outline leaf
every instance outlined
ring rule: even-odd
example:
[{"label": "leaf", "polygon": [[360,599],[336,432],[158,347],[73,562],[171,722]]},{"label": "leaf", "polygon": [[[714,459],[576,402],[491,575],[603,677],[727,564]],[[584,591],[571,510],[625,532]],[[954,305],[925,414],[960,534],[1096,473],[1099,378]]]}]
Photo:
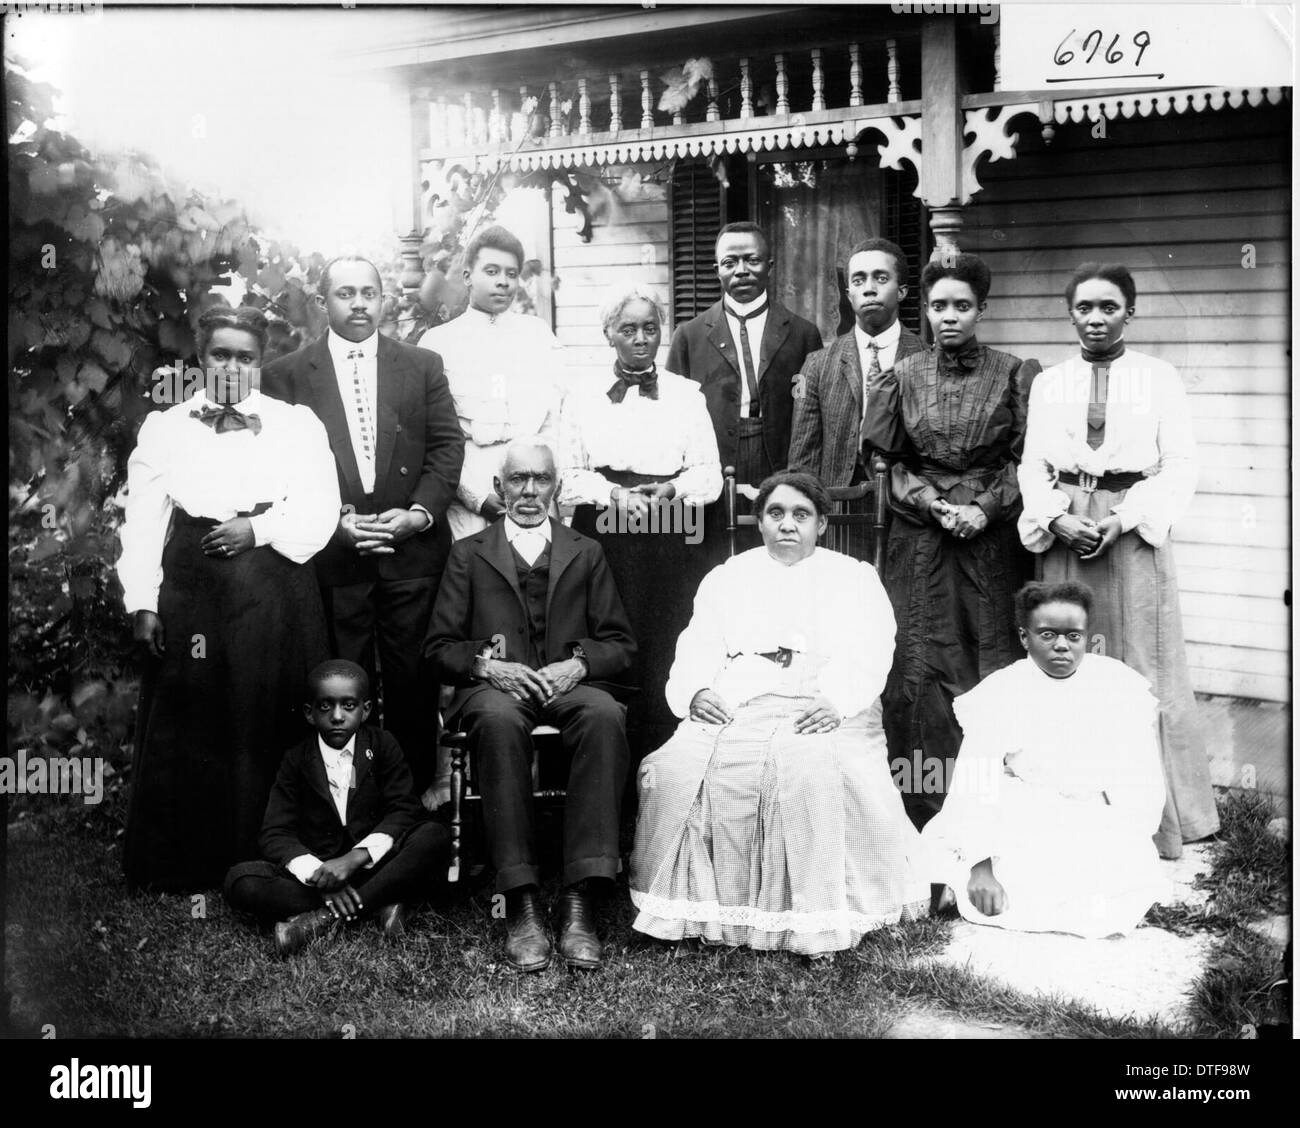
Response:
[{"label": "leaf", "polygon": [[93,334],[91,344],[96,353],[107,362],[110,368],[115,371],[127,365],[131,357],[131,348],[120,336],[104,329],[96,329]]},{"label": "leaf", "polygon": [[[78,373],[78,381],[96,393],[102,393],[109,379],[109,374],[92,361],[85,361]],[[127,348],[127,354],[129,359],[129,348],[123,344],[123,348]]]},{"label": "leaf", "polygon": [[194,349],[194,342],[192,333],[187,324],[177,321],[165,321],[159,324],[159,344],[164,354],[176,357],[187,357],[191,355]]},{"label": "leaf", "polygon": [[86,312],[92,322],[96,325],[106,330],[110,330],[114,327],[108,304],[100,298],[93,298],[87,305]]}]

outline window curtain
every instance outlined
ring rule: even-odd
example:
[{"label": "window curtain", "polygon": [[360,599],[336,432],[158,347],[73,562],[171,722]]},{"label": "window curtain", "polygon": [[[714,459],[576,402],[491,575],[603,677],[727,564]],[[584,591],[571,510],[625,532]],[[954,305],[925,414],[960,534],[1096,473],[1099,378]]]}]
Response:
[{"label": "window curtain", "polygon": [[844,295],[844,270],[849,250],[858,241],[881,234],[882,188],[880,172],[865,161],[829,160],[759,164],[759,221],[772,236],[775,262],[773,292],[787,307],[816,324],[827,342],[848,329],[853,319]]}]

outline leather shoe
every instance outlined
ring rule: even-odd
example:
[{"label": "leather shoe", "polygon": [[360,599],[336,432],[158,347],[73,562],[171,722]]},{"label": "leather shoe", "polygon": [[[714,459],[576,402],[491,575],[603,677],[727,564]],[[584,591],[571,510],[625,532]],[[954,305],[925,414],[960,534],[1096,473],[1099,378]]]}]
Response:
[{"label": "leather shoe", "polygon": [[386,905],[379,909],[376,915],[379,926],[385,939],[393,941],[400,940],[405,934],[407,921],[411,911],[407,904],[399,902]]},{"label": "leather shoe", "polygon": [[312,939],[330,930],[336,924],[337,919],[328,907],[324,907],[295,915],[287,920],[276,923],[274,930],[274,937],[276,952],[280,957],[288,957],[300,950]]},{"label": "leather shoe", "polygon": [[558,926],[558,949],[569,967],[579,969],[593,969],[599,967],[603,958],[602,946],[596,934],[593,908],[590,896],[583,886],[573,885],[565,889],[561,897]]},{"label": "leather shoe", "polygon": [[520,890],[514,890],[506,894],[507,902],[506,926],[507,930],[506,959],[518,971],[537,972],[544,970],[549,964],[551,956],[551,946],[538,900],[536,889],[530,886]]}]

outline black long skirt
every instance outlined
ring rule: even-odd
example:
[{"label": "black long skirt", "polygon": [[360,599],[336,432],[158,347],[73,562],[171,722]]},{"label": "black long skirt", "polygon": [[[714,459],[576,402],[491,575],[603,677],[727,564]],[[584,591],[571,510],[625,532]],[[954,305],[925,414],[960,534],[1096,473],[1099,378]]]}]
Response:
[{"label": "black long skirt", "polygon": [[[634,761],[665,743],[675,730],[679,720],[669,710],[664,693],[680,633],[689,625],[695,592],[709,564],[706,543],[690,543],[680,531],[633,533],[602,529],[601,506],[585,505],[575,508],[571,527],[601,544],[639,649],[634,676],[641,692],[628,703],[628,736]],[[703,534],[704,524],[701,518],[694,540]]]},{"label": "black long skirt", "polygon": [[257,858],[256,843],[269,794],[283,751],[307,732],[302,711],[307,673],[329,657],[325,618],[313,567],[293,563],[268,546],[259,546],[228,559],[204,556],[199,541],[217,524],[177,512],[164,554],[159,613],[164,629],[164,657],[146,660],[136,726],[134,762],[124,848],[124,870],[129,886],[178,892],[219,885],[229,865]]}]

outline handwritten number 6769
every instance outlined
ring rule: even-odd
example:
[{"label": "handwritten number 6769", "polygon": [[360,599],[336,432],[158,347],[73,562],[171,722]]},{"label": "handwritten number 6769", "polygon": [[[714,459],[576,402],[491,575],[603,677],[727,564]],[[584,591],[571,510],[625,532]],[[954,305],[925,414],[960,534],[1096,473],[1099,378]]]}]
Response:
[{"label": "handwritten number 6769", "polygon": [[[1104,33],[1099,29],[1095,29],[1088,33],[1081,46],[1081,53],[1087,51],[1091,42],[1091,50],[1084,61],[1090,64],[1099,50],[1104,39]],[[1071,50],[1062,50],[1077,30],[1072,28],[1058,46],[1054,55],[1054,63],[1059,66],[1066,66],[1073,60],[1075,53]],[[1139,66],[1143,55],[1152,40],[1147,30],[1141,30],[1133,36],[1132,43],[1139,49],[1133,65]],[[1124,53],[1116,49],[1120,37],[1117,33],[1111,41],[1104,54],[1105,63],[1116,64],[1123,60]]]}]

